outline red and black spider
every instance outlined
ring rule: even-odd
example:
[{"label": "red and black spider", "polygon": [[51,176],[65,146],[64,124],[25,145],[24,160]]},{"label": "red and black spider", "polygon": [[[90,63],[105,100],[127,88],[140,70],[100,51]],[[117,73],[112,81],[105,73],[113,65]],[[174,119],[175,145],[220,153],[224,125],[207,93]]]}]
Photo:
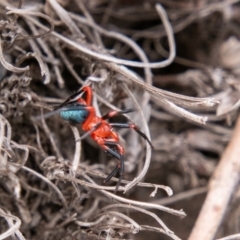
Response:
[{"label": "red and black spider", "polygon": [[117,132],[115,132],[113,128],[129,128],[134,130],[142,137],[147,140],[151,147],[153,146],[150,141],[144,133],[140,131],[136,125],[132,123],[110,123],[105,121],[117,115],[128,113],[134,110],[130,109],[119,111],[111,111],[103,116],[101,117],[96,116],[95,108],[92,105],[92,87],[86,86],[79,90],[79,91],[72,95],[65,101],[60,105],[55,108],[55,110],[59,111],[61,118],[71,123],[76,124],[81,124],[82,129],[86,132],[81,138],[81,140],[89,134],[93,140],[104,150],[119,160],[119,162],[115,169],[114,169],[103,182],[106,183],[119,172],[119,180],[116,186],[116,192],[122,180],[124,169],[124,149],[119,142],[119,137]]}]

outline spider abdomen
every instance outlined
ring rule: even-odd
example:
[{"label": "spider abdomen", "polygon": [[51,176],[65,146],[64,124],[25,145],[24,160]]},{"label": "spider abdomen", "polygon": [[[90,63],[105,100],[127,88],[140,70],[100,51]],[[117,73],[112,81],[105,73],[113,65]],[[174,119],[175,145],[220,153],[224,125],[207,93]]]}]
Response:
[{"label": "spider abdomen", "polygon": [[79,110],[66,110],[60,111],[60,117],[65,120],[70,122],[78,124],[82,124],[87,118],[89,113],[88,110],[84,110],[83,109]]}]

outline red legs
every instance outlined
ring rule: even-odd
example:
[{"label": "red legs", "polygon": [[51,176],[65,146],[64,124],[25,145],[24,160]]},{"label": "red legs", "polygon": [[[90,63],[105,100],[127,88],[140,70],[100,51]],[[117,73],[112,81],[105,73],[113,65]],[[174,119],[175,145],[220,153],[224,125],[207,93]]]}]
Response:
[{"label": "red legs", "polygon": [[92,89],[88,86],[86,86],[82,88],[82,92],[85,93],[86,93],[86,104],[90,106],[91,104],[92,106]]},{"label": "red legs", "polygon": [[[87,132],[79,139],[77,141],[81,140],[85,138],[96,131],[106,120],[117,115],[128,113],[134,111],[133,109],[128,109],[120,111],[112,111],[106,114],[101,118],[97,118],[94,107],[92,105],[92,90],[89,86],[85,86],[77,92],[69,97],[68,99],[54,109],[56,110],[60,109],[62,111],[71,111],[75,110],[77,111],[86,110],[88,114],[87,118],[82,120],[82,129]],[[118,182],[116,186],[115,192],[117,191],[120,185],[123,176],[124,170],[124,151],[123,147],[119,143],[118,137],[119,138],[117,133],[111,130],[111,134],[105,138],[101,138],[101,134],[100,136],[91,137],[106,151],[109,152],[112,156],[116,157],[119,161],[118,165],[114,169],[104,181],[105,182],[109,181],[113,177],[119,172],[120,176]],[[132,128],[152,146],[151,142],[143,132],[141,132],[135,124],[123,124],[119,123],[107,124],[105,123],[107,127],[106,131],[103,127],[102,130],[104,132],[112,129],[107,129],[112,127],[127,128]]]},{"label": "red legs", "polygon": [[139,130],[139,129],[135,124],[129,123],[113,123],[109,125],[112,127],[125,128],[129,128],[134,130],[143,138],[147,141],[152,148],[153,148],[153,146],[151,142],[145,134]]},{"label": "red legs", "polygon": [[[152,148],[153,148],[153,146],[152,144],[145,134],[139,130],[139,129],[135,124],[129,123],[124,124],[120,123],[113,123],[109,125],[113,127],[124,128],[128,128],[133,129],[143,138],[147,141]],[[132,112],[135,110],[133,109],[125,109],[127,110],[117,111],[111,111],[103,116],[102,115],[102,119],[106,120],[107,119],[108,119],[117,115],[119,115]]]},{"label": "red legs", "polygon": [[97,123],[91,130],[90,130],[83,134],[80,138],[76,140],[76,142],[81,141],[91,134],[92,133],[98,128],[101,126],[102,122]]},{"label": "red legs", "polygon": [[91,123],[93,119],[96,115],[94,107],[90,106],[86,106],[86,107],[85,109],[89,111],[89,113],[88,117],[84,123],[82,125],[82,129],[86,131],[88,131],[89,123]]},{"label": "red legs", "polygon": [[[116,111],[112,111],[104,115],[101,119],[104,120],[108,119],[116,115],[121,114],[128,113],[134,111],[133,109],[126,109],[128,110]],[[92,107],[86,107],[85,109],[89,110],[90,113],[86,122],[84,123],[82,127],[88,126],[89,122],[91,122],[92,119],[95,115],[95,109]],[[103,123],[101,122],[97,124],[92,129],[88,131],[79,139],[76,141],[79,141],[85,138],[97,129]],[[88,88],[88,95],[87,95],[91,100],[92,96]]]},{"label": "red legs", "polygon": [[[55,108],[55,110],[65,107],[67,111],[68,110],[73,110],[77,108],[76,110],[87,110],[89,114],[86,120],[82,125],[82,129],[87,132],[79,139],[77,141],[81,140],[85,138],[92,133],[98,128],[100,127],[103,121],[96,123],[96,125],[89,130],[89,126],[96,116],[95,110],[92,104],[92,90],[89,86],[85,86],[76,93],[72,95],[65,101],[62,104]],[[120,174],[118,182],[116,186],[115,192],[117,191],[122,179],[124,171],[124,158],[123,156],[124,150],[118,142],[118,135],[112,135],[112,138],[105,139],[104,143],[99,143],[105,151],[109,152],[112,156],[116,157],[119,161],[118,165],[114,169],[104,181],[105,184],[108,181],[118,173]],[[128,128],[134,129],[140,136],[147,140],[151,147],[153,147],[150,141],[144,133],[139,130],[135,124],[130,124],[112,123],[114,124],[109,124],[111,127]],[[102,116],[101,120],[106,120],[117,115],[128,113],[134,111],[134,109],[127,109],[120,111],[112,111]],[[74,103],[78,103],[81,106],[70,106]],[[82,94],[85,94],[85,97],[82,97]],[[114,134],[114,132],[111,133]]]},{"label": "red legs", "polygon": [[[124,170],[124,161],[123,154],[121,154],[114,151],[113,149],[109,148],[105,150],[117,158],[120,162],[115,168],[108,176],[104,181],[105,184],[107,182],[119,172],[120,175],[119,178],[118,182],[116,186],[115,192],[117,191],[118,187],[119,187],[123,176]],[[134,124],[130,123],[123,124],[119,123],[111,123],[113,124],[108,124],[112,127],[125,128],[129,128],[134,130],[143,138],[149,143],[152,148],[154,148],[153,147],[150,141],[144,133],[140,131],[138,127]],[[134,111],[134,109],[125,109],[127,110],[117,111],[112,111],[102,116],[102,119],[106,120],[117,115],[128,113]],[[110,141],[110,138],[109,140],[105,142],[105,145],[118,147],[120,153],[122,148],[121,145],[114,141]],[[123,149],[122,152],[123,153]]]},{"label": "red legs", "polygon": [[[124,165],[123,150],[122,146],[118,143],[109,139],[108,141],[105,141],[103,148],[112,155],[116,157],[120,162],[115,168],[108,176],[104,181],[105,184],[108,181],[118,173],[120,174],[118,182],[116,186],[115,192],[117,191],[118,187],[119,187],[123,176],[124,170]],[[149,143],[152,148],[153,148],[152,144],[145,134],[138,129],[138,127],[134,124],[125,123],[127,124],[121,123],[111,123],[113,124],[108,124],[112,127],[125,128],[129,128],[134,130],[143,138]],[[114,111],[105,115],[105,118],[109,118],[122,113],[123,111],[118,111],[120,112]],[[110,148],[105,145],[111,146],[109,147],[113,146],[117,147],[119,152],[117,152]],[[125,114],[125,111],[129,111],[130,110],[125,110],[124,112]],[[122,154],[120,153],[121,151],[122,153]]]}]

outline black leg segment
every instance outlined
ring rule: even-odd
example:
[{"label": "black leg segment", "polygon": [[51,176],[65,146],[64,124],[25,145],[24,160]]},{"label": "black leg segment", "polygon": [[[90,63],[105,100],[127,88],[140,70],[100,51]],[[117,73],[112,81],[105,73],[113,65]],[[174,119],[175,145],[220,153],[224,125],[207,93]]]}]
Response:
[{"label": "black leg segment", "polygon": [[105,145],[104,146],[104,150],[105,150],[109,153],[115,157],[119,160],[119,163],[115,168],[108,176],[104,181],[104,183],[108,182],[112,177],[116,176],[116,175],[119,171],[119,179],[115,189],[115,191],[116,193],[119,187],[123,176],[124,170],[124,159],[123,155],[115,151],[106,145],[116,146],[120,144],[116,142],[114,142],[106,141]]},{"label": "black leg segment", "polygon": [[134,109],[125,109],[127,110],[115,111],[111,111],[104,115],[102,117],[103,120],[106,120],[117,115],[119,115],[129,113],[135,111]]},{"label": "black leg segment", "polygon": [[135,124],[129,123],[123,124],[125,123],[111,123],[110,125],[111,127],[122,128],[129,128],[134,130],[143,138],[148,142],[151,147],[152,149],[153,147],[153,146],[151,142],[145,134],[139,130],[139,129]]},{"label": "black leg segment", "polygon": [[103,182],[106,183],[110,180],[111,180],[112,177],[115,177],[119,170],[119,165],[117,165],[114,169],[107,177],[108,178],[105,178]]}]

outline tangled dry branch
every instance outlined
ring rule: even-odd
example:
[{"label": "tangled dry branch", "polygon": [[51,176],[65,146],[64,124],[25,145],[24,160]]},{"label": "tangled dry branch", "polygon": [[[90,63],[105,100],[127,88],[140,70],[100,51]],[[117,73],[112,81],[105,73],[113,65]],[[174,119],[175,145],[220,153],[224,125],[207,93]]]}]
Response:
[{"label": "tangled dry branch", "polygon": [[[0,0],[1,9],[0,34],[0,61],[3,67],[3,73],[0,77],[0,168],[1,180],[0,215],[6,222],[1,225],[1,240],[13,235],[18,239],[121,239],[146,231],[164,234],[172,239],[179,239],[154,210],[162,211],[182,218],[186,215],[183,210],[177,210],[155,203],[147,197],[133,199],[135,189],[154,197],[161,188],[170,197],[173,193],[172,188],[163,185],[144,182],[149,170],[151,161],[158,164],[160,151],[162,163],[179,158],[182,167],[189,170],[189,177],[196,186],[200,185],[195,169],[203,168],[203,174],[209,176],[214,166],[211,162],[207,162],[198,149],[211,151],[219,155],[232,132],[228,128],[217,125],[217,121],[225,119],[227,114],[236,112],[239,102],[231,101],[232,105],[231,111],[226,111],[226,107],[221,100],[221,95],[230,96],[230,91],[238,93],[237,87],[224,90],[216,83],[219,78],[219,69],[208,68],[206,65],[176,57],[176,42],[173,35],[181,31],[197,19],[205,17],[222,8],[224,4],[214,4],[198,9],[194,14],[192,9],[175,13],[165,0],[153,5],[154,0],[140,6],[142,11],[148,9],[155,22],[149,29],[134,29],[134,21],[142,22],[141,17],[131,21],[131,9],[121,8],[117,17],[132,22],[133,27],[126,25],[121,29],[114,29],[109,20],[116,1],[111,5],[100,1],[63,1],[49,0],[44,3],[27,4],[20,1],[18,8],[8,1]],[[112,179],[112,186],[103,185],[102,181],[111,170],[115,160],[111,158],[106,162],[95,143],[89,139],[83,142],[77,141],[80,137],[79,128],[65,123],[56,115],[45,119],[44,114],[52,110],[54,105],[59,104],[73,92],[88,83],[95,90],[93,105],[99,115],[111,109],[133,108],[137,110],[128,119],[136,123],[150,139],[150,129],[153,128],[152,140],[155,150],[153,154],[148,144],[144,145],[136,134],[120,130],[120,138],[126,150],[126,175],[120,187],[121,196],[114,194],[116,178]],[[204,126],[208,118],[211,122],[201,131],[203,142],[192,141],[192,131],[172,137],[172,132],[162,129],[182,119],[186,120],[199,128]],[[185,73],[173,75],[169,78],[163,74],[161,69],[169,66],[173,61],[188,66],[198,66],[199,70],[190,70]],[[189,96],[157,87],[167,81],[192,88],[198,97]],[[130,215],[136,212],[147,216],[158,223],[158,227],[140,223]],[[220,75],[233,81],[228,85],[237,86],[234,77],[221,72]],[[149,117],[165,122],[162,127],[153,121],[149,128]],[[210,81],[222,93],[217,95],[208,86]],[[225,1],[228,7],[237,1]],[[192,161],[189,165],[186,161],[193,158],[201,162]],[[225,139],[219,141],[219,135],[224,135]],[[98,15],[99,10],[102,14],[102,19]],[[169,18],[166,12],[165,8],[169,10]],[[213,113],[217,108],[218,116]],[[210,133],[206,134],[206,129],[210,129]],[[170,146],[176,147],[173,152]],[[206,143],[207,138],[211,144]],[[159,82],[158,75],[162,78]],[[153,192],[148,192],[149,187]]]}]

